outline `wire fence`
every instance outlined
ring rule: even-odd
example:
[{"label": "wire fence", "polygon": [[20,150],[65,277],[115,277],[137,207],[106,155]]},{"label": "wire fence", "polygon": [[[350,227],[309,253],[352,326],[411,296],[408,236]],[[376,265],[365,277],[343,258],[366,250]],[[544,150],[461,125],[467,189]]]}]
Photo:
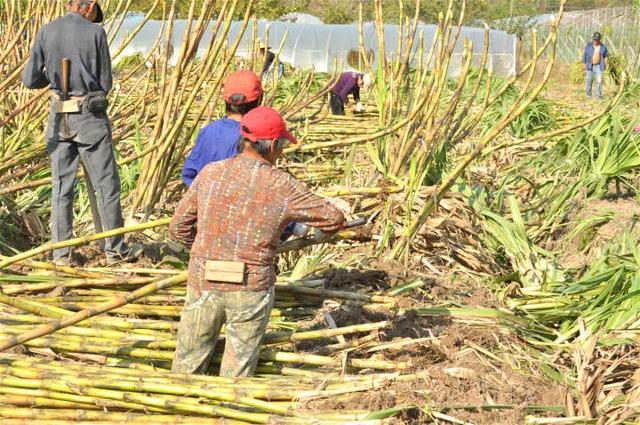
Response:
[{"label": "wire fence", "polygon": [[[640,11],[630,7],[613,7],[586,11],[568,12],[563,18],[558,34],[557,56],[560,63],[571,64],[581,61],[585,46],[591,39],[594,32],[600,32],[603,37],[603,41],[611,54],[623,57],[626,70],[634,77],[640,76]],[[549,22],[553,18],[549,15],[532,19],[538,31],[538,42],[542,41],[550,32]],[[532,48],[532,37],[524,37],[521,47],[522,53],[530,55]]]}]

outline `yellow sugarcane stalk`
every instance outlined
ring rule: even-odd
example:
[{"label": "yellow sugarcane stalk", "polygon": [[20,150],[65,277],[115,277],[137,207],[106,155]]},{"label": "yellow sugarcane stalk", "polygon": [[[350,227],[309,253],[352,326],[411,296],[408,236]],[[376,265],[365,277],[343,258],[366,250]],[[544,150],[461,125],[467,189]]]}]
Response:
[{"label": "yellow sugarcane stalk", "polygon": [[134,232],[140,231],[167,225],[171,222],[171,218],[161,219],[127,227],[118,228],[95,234],[59,242],[50,242],[30,250],[21,253],[11,257],[6,257],[0,260],[0,270],[10,265],[20,261],[25,260],[50,251],[61,248],[84,245],[94,241]]},{"label": "yellow sugarcane stalk", "polygon": [[4,341],[0,341],[0,352],[33,339],[46,335],[55,331],[72,325],[89,318],[127,304],[133,301],[144,297],[160,289],[165,288],[187,281],[187,275],[178,275],[152,283],[132,292],[122,296],[118,295],[111,300],[100,304],[92,308],[85,309],[81,311],[58,320],[35,328],[31,331],[18,336],[12,336]]}]

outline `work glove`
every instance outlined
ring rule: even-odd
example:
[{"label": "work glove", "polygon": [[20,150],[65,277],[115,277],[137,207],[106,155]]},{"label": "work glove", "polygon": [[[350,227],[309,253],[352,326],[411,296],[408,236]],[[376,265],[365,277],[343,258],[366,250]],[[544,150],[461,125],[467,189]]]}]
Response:
[{"label": "work glove", "polygon": [[305,224],[301,223],[295,223],[294,227],[292,231],[293,235],[297,237],[301,237],[306,236],[309,232],[311,228]]},{"label": "work glove", "polygon": [[313,235],[314,239],[320,240],[328,235],[319,229],[311,227],[305,224],[300,223],[296,223],[293,229],[293,235],[297,237],[302,237],[308,235],[313,229]]},{"label": "work glove", "polygon": [[345,214],[349,214],[351,209],[351,204],[347,201],[341,198],[324,198]]}]

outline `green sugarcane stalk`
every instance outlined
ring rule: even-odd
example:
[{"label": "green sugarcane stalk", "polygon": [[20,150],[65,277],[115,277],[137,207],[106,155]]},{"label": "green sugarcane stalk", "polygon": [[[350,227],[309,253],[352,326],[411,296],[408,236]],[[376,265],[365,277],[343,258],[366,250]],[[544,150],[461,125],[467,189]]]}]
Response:
[{"label": "green sugarcane stalk", "polygon": [[50,270],[56,272],[85,278],[90,279],[99,279],[104,278],[104,274],[99,273],[88,270],[84,270],[68,266],[60,266],[53,263],[30,260],[29,260],[19,262],[23,266],[39,269]]},{"label": "green sugarcane stalk", "polygon": [[[11,285],[2,285],[2,292],[8,295],[22,294],[28,292],[36,292],[49,290],[57,288],[75,288],[91,286],[112,286],[134,285],[147,284],[159,279],[156,278],[136,278],[114,277],[113,278],[91,279],[73,279],[48,282]],[[41,299],[40,302],[47,302]]]},{"label": "green sugarcane stalk", "polygon": [[[71,382],[75,384],[83,382],[91,382],[93,387],[133,391],[134,387],[144,392],[172,395],[182,395],[196,397],[202,397],[217,400],[224,402],[220,397],[229,398],[229,393],[250,403],[254,400],[284,401],[276,404],[281,407],[283,412],[292,406],[287,402],[297,398],[297,394],[302,388],[284,385],[280,388],[274,389],[273,386],[241,383],[207,385],[200,382],[178,381],[170,381],[165,378],[149,379],[147,377],[135,376],[108,375],[104,373],[84,373],[72,370],[68,373],[46,371],[30,370],[14,367],[2,367],[2,373],[25,379],[38,379]],[[315,391],[313,395],[318,396],[323,392]],[[118,386],[114,387],[111,383],[118,381]],[[309,396],[310,387],[305,394]]]},{"label": "green sugarcane stalk", "polygon": [[[157,335],[157,331],[171,331],[177,329],[177,323],[169,321],[146,319],[111,317],[106,318],[98,317],[94,317],[81,324],[81,326],[89,326],[101,328],[123,330],[145,335]],[[22,314],[23,315],[14,315],[10,316],[10,320],[25,323],[36,323],[34,324],[49,323],[48,319],[38,316]],[[67,312],[68,316],[74,312]]]},{"label": "green sugarcane stalk", "polygon": [[325,355],[334,354],[344,350],[355,348],[364,348],[372,344],[376,341],[378,341],[378,336],[376,333],[372,333],[372,334],[340,343],[333,344],[321,347],[316,352],[321,355]]},{"label": "green sugarcane stalk", "polygon": [[[382,329],[388,327],[391,323],[388,321],[381,321],[383,322],[360,324],[337,328],[333,328],[302,332],[298,332],[287,335],[275,339],[290,341],[300,341],[318,339],[329,338],[341,335],[346,335],[361,332],[369,332]],[[268,333],[265,337],[265,342],[271,343],[274,337],[270,337]]]},{"label": "green sugarcane stalk", "polygon": [[67,310],[55,306],[51,306],[22,298],[8,296],[0,291],[0,303],[6,304],[20,309],[37,315],[52,318],[59,318],[71,315],[73,313]]},{"label": "green sugarcane stalk", "polygon": [[[105,292],[98,295],[78,295],[66,296],[44,297],[38,297],[32,298],[39,302],[47,304],[80,303],[98,303],[110,300],[115,296],[126,293],[126,291],[103,291]],[[184,303],[184,295],[179,296],[173,295],[149,295],[144,299],[145,305],[161,304],[157,307],[163,307],[167,304]],[[157,281],[161,279],[150,279],[146,278],[141,280],[145,283],[149,283],[149,281]]]},{"label": "green sugarcane stalk", "polygon": [[39,388],[26,388],[11,386],[4,386],[0,385],[0,394],[6,394],[16,396],[21,396],[41,398],[75,404],[83,406],[85,405],[94,406],[110,407],[130,410],[143,411],[146,409],[153,412],[167,413],[170,410],[152,407],[150,408],[140,404],[123,401],[113,400],[70,393],[60,392]]},{"label": "green sugarcane stalk", "polygon": [[250,423],[242,421],[232,421],[220,419],[208,419],[208,422],[203,422],[194,417],[178,416],[165,416],[160,419],[149,415],[149,419],[145,419],[143,414],[139,419],[99,421],[91,420],[76,420],[72,422],[68,419],[54,419],[56,416],[50,415],[54,418],[49,419],[17,418],[3,418],[3,425],[121,425],[146,425],[150,424],[159,425],[200,425],[204,423],[208,423],[214,425],[228,424],[239,425],[245,425]]},{"label": "green sugarcane stalk", "polygon": [[[137,377],[145,377],[149,375],[147,371],[133,369],[117,368],[95,365],[91,365],[72,363],[63,363],[46,359],[41,359],[30,357],[23,357],[19,358],[0,358],[0,364],[13,366],[24,369],[44,369],[59,373],[65,373],[70,370],[80,372],[84,372],[88,371],[99,374]],[[208,383],[214,385],[227,385],[238,381],[233,378],[205,375],[185,374],[162,371],[158,371],[153,374],[170,381],[172,380],[179,383]],[[242,379],[242,384],[251,388],[254,383],[261,384],[269,381],[262,378],[248,377]],[[290,379],[279,379],[283,382],[290,382]]]},{"label": "green sugarcane stalk", "polygon": [[[319,366],[324,366],[341,367],[341,360],[330,357],[301,353],[277,352],[270,350],[263,350],[260,354],[260,360],[293,363],[300,363]],[[387,370],[397,370],[406,369],[409,365],[405,362],[394,362],[381,360],[365,359],[347,359],[347,366],[364,369],[369,368]]]},{"label": "green sugarcane stalk", "polygon": [[[177,342],[168,335],[162,339],[143,340],[137,339],[130,339],[126,337],[110,338],[91,336],[83,336],[67,333],[60,335],[56,333],[48,336],[40,337],[31,340],[24,343],[28,346],[44,348],[49,347],[68,351],[83,352],[97,354],[126,354],[131,357],[138,357],[141,355],[132,355],[129,350],[149,349],[150,350],[175,350]],[[1,329],[0,336],[6,338],[20,332],[9,329]],[[167,360],[171,360],[171,357],[158,357],[147,354],[144,358],[150,357]]]},{"label": "green sugarcane stalk", "polygon": [[[0,364],[5,366],[5,370],[18,371],[20,375],[29,378],[40,379],[44,377],[50,377],[69,375],[73,376],[87,374],[86,376],[102,376],[106,378],[117,380],[127,377],[137,380],[142,378],[149,380],[149,372],[145,370],[115,368],[106,366],[74,363],[66,363],[44,359],[28,357],[9,357],[0,359]],[[257,377],[248,377],[239,379],[216,376],[184,374],[160,371],[154,372],[152,379],[161,380],[177,384],[188,384],[202,387],[237,386],[250,389],[257,388],[272,387],[275,381],[284,388],[295,387],[301,389],[313,389],[317,388],[317,382],[283,377],[272,377],[268,379]],[[383,383],[391,379],[396,380],[413,380],[418,375],[406,375],[398,376],[394,373],[385,373],[362,376],[347,376],[331,375],[315,372],[319,381],[324,382],[323,388],[330,390],[341,389],[354,383],[370,383],[374,382]],[[290,399],[294,399],[297,395],[292,393]]]},{"label": "green sugarcane stalk", "polygon": [[402,192],[404,188],[400,186],[390,186],[388,187],[376,187],[368,188],[364,187],[354,188],[344,188],[333,190],[324,191],[320,193],[322,196],[329,197],[340,197],[358,195],[366,195],[389,194],[398,193]]},{"label": "green sugarcane stalk", "polygon": [[[165,416],[161,419],[158,419],[154,416],[149,416],[149,419],[144,419],[144,414],[138,419],[133,419],[121,421],[115,420],[106,421],[84,420],[79,420],[71,422],[69,419],[57,419],[49,418],[45,419],[19,418],[3,418],[3,425],[68,425],[72,424],[77,425],[146,425],[150,424],[157,425],[200,425],[204,423],[197,418],[185,416]],[[250,422],[240,421],[232,421],[221,419],[215,419],[209,418],[207,423],[215,425],[221,424],[246,425]]]},{"label": "green sugarcane stalk", "polygon": [[[40,348],[49,348],[62,351],[76,353],[105,355],[120,356],[125,356],[130,358],[148,360],[173,361],[174,351],[133,347],[129,346],[120,346],[105,342],[100,343],[94,339],[86,339],[83,341],[73,340],[70,338],[60,339],[52,337],[39,337],[23,342],[26,346]],[[5,339],[10,341],[10,338]]]},{"label": "green sugarcane stalk", "polygon": [[[174,412],[183,412],[201,414],[216,417],[223,417],[233,419],[246,420],[257,423],[269,423],[270,415],[262,413],[255,413],[243,412],[229,408],[200,404],[198,400],[191,400],[187,398],[173,398],[154,396],[150,396],[134,392],[140,390],[134,385],[116,381],[112,383],[104,382],[105,387],[127,388],[123,391],[93,387],[94,382],[85,382],[81,380],[71,383],[53,382],[48,380],[32,379],[26,379],[0,376],[0,385],[32,389],[46,389],[62,393],[70,393],[136,403],[148,406],[165,409]],[[280,412],[286,413],[288,409],[284,409],[274,404],[244,397],[239,397],[248,405],[264,407]],[[233,394],[220,392],[217,396],[230,402],[239,402]],[[51,393],[52,398],[56,398],[56,393]],[[178,388],[178,391],[183,392],[187,390]],[[162,391],[161,385],[158,390]]]},{"label": "green sugarcane stalk", "polygon": [[[87,327],[71,326],[57,331],[54,335],[65,335],[85,337],[94,337],[104,339],[127,341],[131,343],[145,342],[152,343],[163,343],[171,338],[171,333],[155,335],[143,335],[93,327]],[[0,326],[0,333],[19,334],[25,331],[33,328],[33,326],[27,325],[20,325],[16,326]]]},{"label": "green sugarcane stalk", "polygon": [[356,301],[376,303],[387,303],[396,304],[396,298],[380,295],[371,295],[352,292],[340,291],[314,288],[310,288],[290,285],[275,285],[275,289],[276,293],[282,292],[324,298],[331,298]]},{"label": "green sugarcane stalk", "polygon": [[[112,314],[138,315],[141,316],[157,316],[180,317],[183,307],[179,306],[146,305],[144,304],[130,304],[118,307],[111,310]],[[277,308],[273,308],[271,312],[271,317],[296,317],[313,315],[316,309],[300,307],[302,308],[287,308],[281,309]],[[100,305],[92,303],[65,303],[60,305],[67,311],[71,310],[70,314],[76,314],[83,311],[97,308]],[[110,324],[108,321],[104,322],[104,326],[117,328],[122,322]],[[133,326],[124,325],[125,329]],[[47,306],[45,303],[39,305]],[[156,323],[162,321],[153,321]],[[102,320],[102,318],[97,319]]]}]

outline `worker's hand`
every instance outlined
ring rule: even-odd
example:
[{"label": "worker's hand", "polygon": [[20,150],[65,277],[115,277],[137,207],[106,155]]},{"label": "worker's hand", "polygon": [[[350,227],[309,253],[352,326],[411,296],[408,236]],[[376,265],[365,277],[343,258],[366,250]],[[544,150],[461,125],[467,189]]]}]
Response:
[{"label": "worker's hand", "polygon": [[348,107],[351,113],[352,111],[352,113],[356,112],[356,106],[352,104],[349,104]]},{"label": "worker's hand", "polygon": [[349,202],[341,198],[326,198],[330,203],[343,212],[343,214],[349,214],[351,209],[351,206]]}]

